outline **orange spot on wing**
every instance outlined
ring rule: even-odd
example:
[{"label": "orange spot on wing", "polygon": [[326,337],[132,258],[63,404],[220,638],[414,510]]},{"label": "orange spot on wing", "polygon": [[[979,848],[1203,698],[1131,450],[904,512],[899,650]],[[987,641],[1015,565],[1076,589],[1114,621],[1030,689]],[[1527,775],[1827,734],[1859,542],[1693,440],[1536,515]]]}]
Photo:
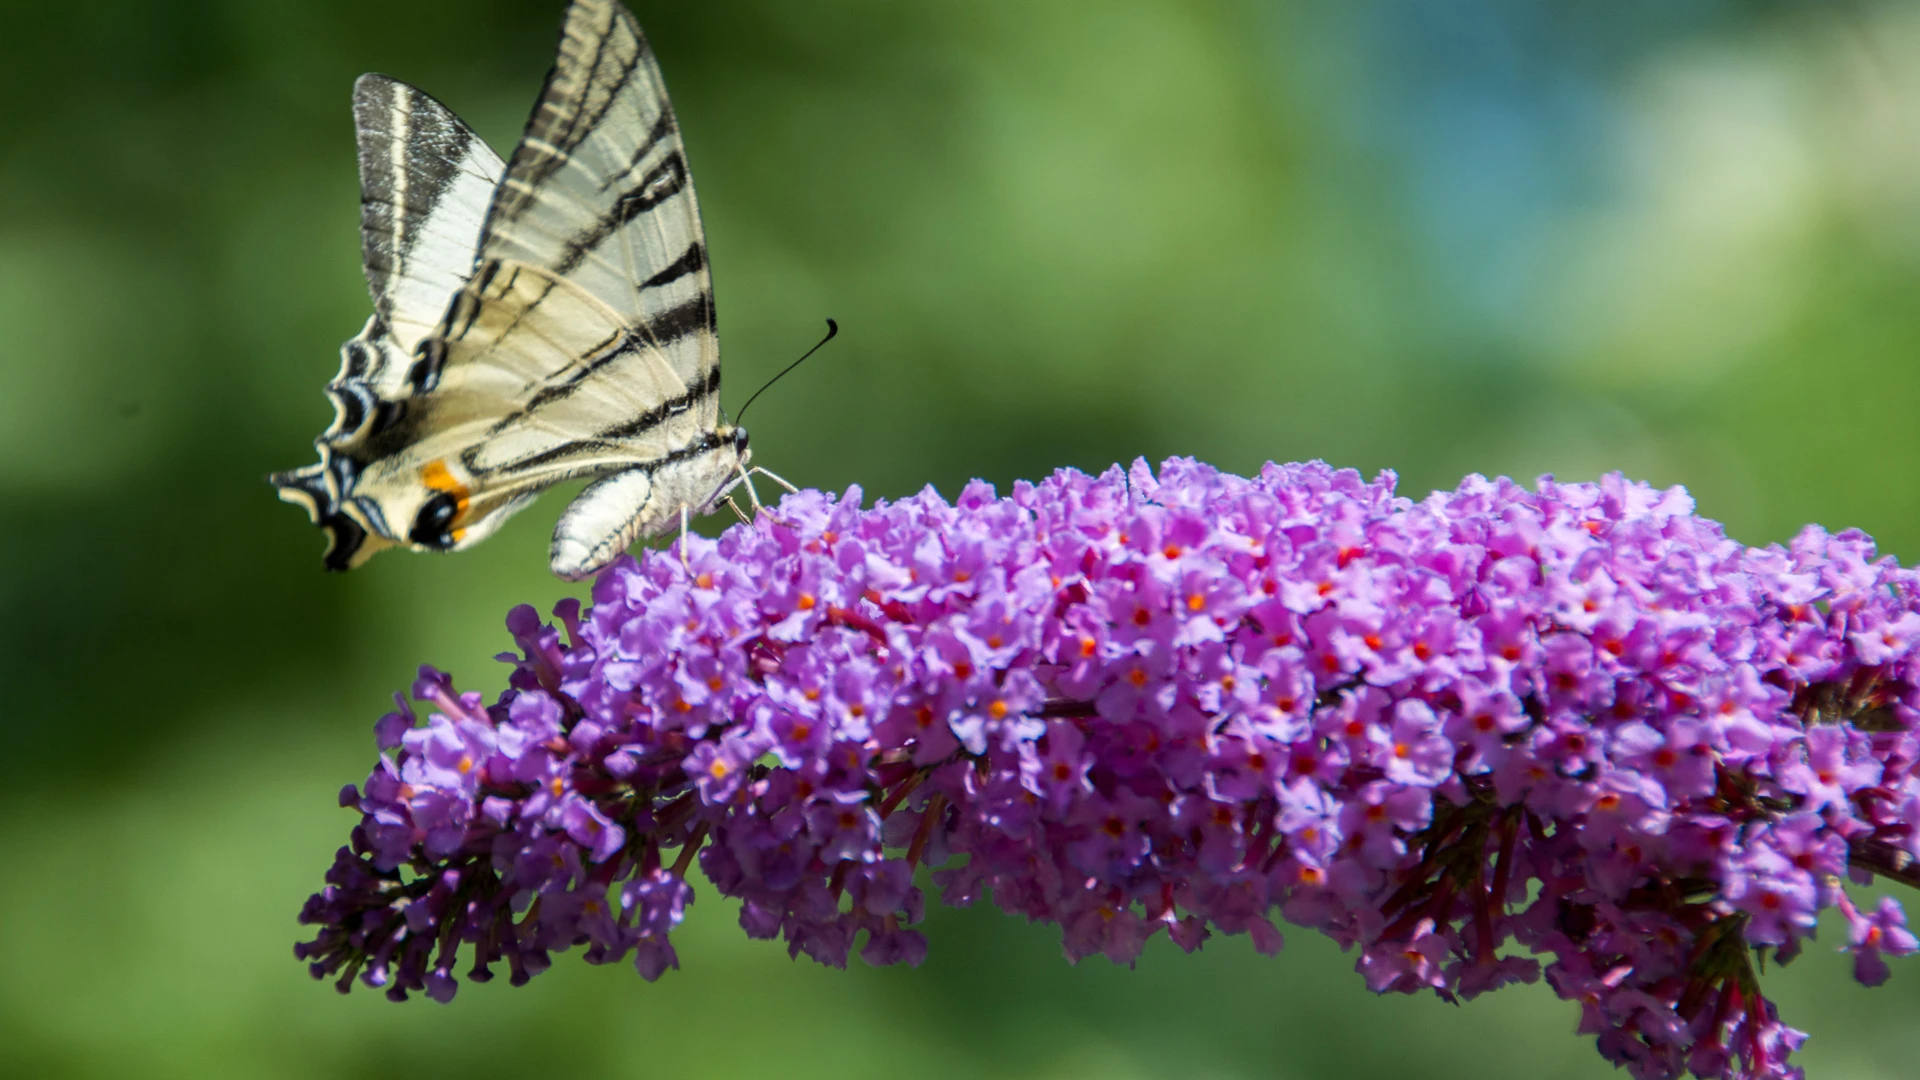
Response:
[{"label": "orange spot on wing", "polygon": [[[470,490],[453,476],[443,459],[435,459],[421,469],[422,483],[431,490],[451,495],[455,501],[454,522],[462,520],[467,512],[470,502]],[[466,528],[456,527],[451,529],[449,534],[454,543],[462,543],[466,534]]]},{"label": "orange spot on wing", "polygon": [[436,459],[423,467],[421,474],[422,483],[430,489],[452,495],[456,502],[456,516],[464,515],[468,508],[470,499],[470,490],[453,476],[443,459]]}]

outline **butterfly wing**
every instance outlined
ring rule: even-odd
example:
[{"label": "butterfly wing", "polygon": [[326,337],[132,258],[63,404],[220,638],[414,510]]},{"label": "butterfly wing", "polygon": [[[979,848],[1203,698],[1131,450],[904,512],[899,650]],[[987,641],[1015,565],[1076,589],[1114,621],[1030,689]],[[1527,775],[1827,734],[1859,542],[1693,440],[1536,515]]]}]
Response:
[{"label": "butterfly wing", "polygon": [[322,450],[350,463],[336,470],[342,508],[368,534],[344,564],[355,565],[383,543],[449,550],[477,543],[543,487],[575,476],[627,477],[590,486],[564,516],[555,540],[554,568],[565,576],[580,577],[615,557],[633,538],[664,531],[683,509],[705,512],[718,500],[746,460],[744,435],[718,424],[718,350],[703,233],[676,121],[651,52],[631,15],[615,0],[576,0],[568,12],[554,69],[487,211],[474,269],[432,332],[420,338],[390,402],[398,414],[358,439],[336,440]]},{"label": "butterfly wing", "polygon": [[578,0],[569,10],[555,66],[492,203],[481,242],[481,257],[538,266],[570,281],[605,304],[646,337],[659,358],[686,386],[700,383],[719,363],[712,296],[697,202],[675,116],[654,57],[631,14],[616,0]]},{"label": "butterfly wing", "polygon": [[451,298],[472,273],[485,217],[506,164],[451,111],[417,88],[382,75],[367,74],[356,81],[353,96],[361,187],[361,230],[364,267],[377,318],[403,354],[408,354],[439,325]]},{"label": "butterfly wing", "polygon": [[360,333],[343,344],[341,369],[325,388],[336,409],[334,421],[317,441],[319,463],[269,477],[283,499],[303,506],[330,537],[326,565],[339,570],[356,564],[384,544],[368,544],[370,522],[351,512],[345,502],[359,469],[354,448],[375,430],[388,428],[405,410],[408,376],[417,344],[438,326],[450,300],[471,274],[486,213],[506,164],[449,109],[419,89],[382,75],[366,74],[355,82],[353,100],[360,179],[363,266],[376,312]]}]

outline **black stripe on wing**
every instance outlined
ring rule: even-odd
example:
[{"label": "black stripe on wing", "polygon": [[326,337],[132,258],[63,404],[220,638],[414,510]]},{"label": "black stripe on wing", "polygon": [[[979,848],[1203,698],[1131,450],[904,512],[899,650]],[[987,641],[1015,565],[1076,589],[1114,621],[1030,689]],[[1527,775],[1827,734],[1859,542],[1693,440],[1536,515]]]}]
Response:
[{"label": "black stripe on wing", "polygon": [[[591,380],[607,366],[644,349],[658,349],[680,339],[702,331],[713,332],[711,297],[705,293],[662,313],[641,326],[607,342],[604,351],[597,350],[592,360],[568,371],[564,378],[546,385],[529,397],[520,409],[495,423],[488,434],[496,434],[536,411],[590,386]],[[713,366],[701,386],[710,382],[716,391],[718,386],[718,366]]]},{"label": "black stripe on wing", "polygon": [[620,229],[655,209],[685,189],[690,181],[684,156],[676,149],[618,197],[610,211],[567,242],[554,266],[559,274],[569,273],[579,265],[589,253]]},{"label": "black stripe on wing", "polygon": [[[498,260],[488,260],[477,269],[468,286],[457,293],[448,308],[437,334],[422,340],[415,351],[415,361],[408,373],[408,386],[411,393],[427,393],[437,385],[448,358],[448,341],[464,340],[488,308],[487,293],[503,266]],[[539,296],[522,306],[513,319],[495,335],[492,345],[496,348],[516,331],[526,319],[534,313],[558,285],[557,280],[541,274],[542,287]],[[496,292],[500,295],[510,294],[519,280],[521,268],[516,265]]]},{"label": "black stripe on wing", "polygon": [[391,322],[394,284],[406,274],[409,261],[433,215],[464,172],[463,167],[479,139],[447,107],[419,89],[383,75],[367,74],[355,81],[353,100],[361,191],[361,225],[363,265],[381,322]]},{"label": "black stripe on wing", "polygon": [[699,384],[630,420],[602,431],[597,438],[604,440],[618,440],[634,437],[662,424],[673,416],[683,413],[719,391],[720,382],[718,369],[713,367]]},{"label": "black stripe on wing", "polygon": [[640,289],[654,288],[669,284],[686,276],[697,272],[706,266],[706,255],[704,245],[698,241],[694,241],[681,256],[638,285]]},{"label": "black stripe on wing", "polygon": [[677,122],[671,109],[663,99],[660,115],[645,138],[632,154],[624,170],[617,174],[608,176],[601,184],[600,190],[604,192],[638,166],[660,142],[678,131]]},{"label": "black stripe on wing", "polygon": [[[481,465],[477,458],[484,446],[473,447],[462,453],[462,465],[475,477],[485,477],[530,470],[571,457],[617,449],[620,441],[642,433],[665,422],[673,416],[687,411],[718,391],[718,377],[710,377],[707,381],[635,418],[597,433],[490,466]],[[731,429],[724,433],[718,430],[704,431],[692,442],[657,458],[622,466],[652,472],[668,464],[691,457],[738,438]]]},{"label": "black stripe on wing", "polygon": [[[650,53],[636,23],[618,0],[602,3],[576,1],[569,9],[562,31],[557,62],[550,71],[508,171],[509,179],[525,185],[504,184],[498,189],[489,218],[489,233],[499,222],[512,220],[522,215],[543,183],[568,163],[571,154],[599,125]],[[591,40],[593,52],[582,61],[568,54],[575,39]],[[627,40],[635,44],[632,54],[622,59],[609,55],[610,48]],[[617,74],[609,80],[602,72],[611,63],[621,64]],[[598,101],[591,100],[597,92],[603,95]]]}]

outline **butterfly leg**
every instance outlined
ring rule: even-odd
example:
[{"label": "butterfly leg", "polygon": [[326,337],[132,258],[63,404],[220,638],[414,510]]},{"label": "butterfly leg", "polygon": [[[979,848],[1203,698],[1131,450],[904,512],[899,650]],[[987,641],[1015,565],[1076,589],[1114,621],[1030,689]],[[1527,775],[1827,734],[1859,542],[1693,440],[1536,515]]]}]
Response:
[{"label": "butterfly leg", "polygon": [[[764,514],[771,517],[774,521],[780,522],[779,518],[769,513],[760,499],[751,479],[751,473],[758,472],[772,476],[790,491],[798,491],[770,472],[756,466],[750,469],[742,466],[737,480],[733,482],[734,486],[744,486],[748,494],[750,504],[755,512],[755,519]],[[741,513],[736,503],[734,507],[736,514]],[[743,522],[747,519],[742,515]],[[730,496],[728,502],[732,502]]]},{"label": "butterfly leg", "polygon": [[744,486],[747,491],[750,503],[757,515],[765,509],[751,480],[751,470],[741,466],[739,473],[739,479],[735,482],[735,486]]},{"label": "butterfly leg", "polygon": [[679,558],[685,571],[690,575],[691,571],[689,561],[686,554],[689,529],[689,508],[683,503],[679,509],[680,526],[678,548]]},{"label": "butterfly leg", "polygon": [[784,488],[787,492],[797,494],[799,489],[794,485],[780,476],[760,466],[754,466],[748,471],[752,473],[758,473],[766,476]]}]

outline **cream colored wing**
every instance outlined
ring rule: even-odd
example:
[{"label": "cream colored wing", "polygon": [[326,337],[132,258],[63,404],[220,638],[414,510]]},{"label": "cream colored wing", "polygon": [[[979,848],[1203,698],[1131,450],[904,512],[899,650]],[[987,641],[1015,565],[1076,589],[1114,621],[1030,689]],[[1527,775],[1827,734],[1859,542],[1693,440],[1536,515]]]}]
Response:
[{"label": "cream colored wing", "polygon": [[[612,560],[632,539],[665,530],[685,511],[709,510],[739,474],[747,458],[744,432],[718,423],[718,351],[704,241],[679,131],[652,55],[631,15],[614,0],[575,0],[567,14],[555,67],[488,207],[471,272],[435,324],[411,348],[403,377],[350,381],[377,420],[337,427],[321,442],[322,464],[277,479],[285,497],[305,503],[333,537],[329,566],[352,567],[385,545],[454,551],[483,539],[541,489],[574,476],[610,478],[587,489],[563,517],[552,556],[555,572],[579,577]],[[446,264],[433,217],[417,225],[404,214],[382,217],[367,235],[389,237],[381,250],[422,257],[387,259],[375,289],[376,324],[399,322]],[[450,168],[450,193],[474,170]],[[399,184],[412,182],[411,168],[395,167]]]},{"label": "cream colored wing", "polygon": [[692,455],[734,451],[732,438],[703,423],[695,407],[711,390],[682,387],[616,314],[569,282],[534,267],[488,261],[455,299],[442,335],[425,340],[420,353],[438,375],[409,401],[398,423],[340,451],[358,464],[346,503],[375,537],[435,550],[462,550],[490,534],[537,491],[570,478],[656,470]]},{"label": "cream colored wing", "polygon": [[449,301],[471,276],[486,215],[506,164],[452,112],[419,89],[382,75],[368,74],[356,81],[353,94],[361,191],[361,230],[364,267],[377,318],[403,354],[408,354],[441,323]]},{"label": "cream colored wing", "polygon": [[[707,254],[694,190],[678,126],[653,54],[630,13],[616,0],[576,0],[567,13],[556,64],[494,197],[480,244],[480,256],[541,267],[571,281],[618,313],[686,387],[702,385],[719,363]],[[717,421],[717,395],[700,407],[703,414]]]},{"label": "cream colored wing", "polygon": [[356,81],[353,98],[360,180],[363,265],[375,311],[361,332],[341,345],[341,368],[325,389],[335,409],[335,419],[316,441],[320,462],[269,477],[283,499],[303,506],[330,537],[326,565],[338,569],[351,565],[367,536],[365,523],[344,512],[343,503],[357,471],[350,447],[395,424],[404,413],[414,348],[439,325],[452,298],[472,273],[484,218],[506,164],[449,109],[418,89],[382,75],[368,74]]}]

